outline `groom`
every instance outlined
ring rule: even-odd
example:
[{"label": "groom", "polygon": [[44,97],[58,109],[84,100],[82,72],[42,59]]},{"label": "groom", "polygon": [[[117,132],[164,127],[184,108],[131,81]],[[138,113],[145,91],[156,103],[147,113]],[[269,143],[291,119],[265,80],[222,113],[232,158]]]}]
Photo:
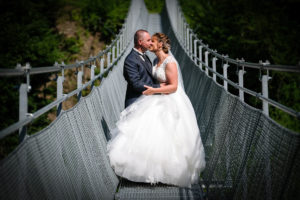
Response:
[{"label": "groom", "polygon": [[150,34],[145,30],[141,29],[135,32],[134,39],[134,47],[125,60],[124,65],[124,69],[123,74],[125,78],[128,83],[127,88],[125,102],[125,108],[134,102],[137,98],[141,96],[143,91],[147,89],[143,86],[146,85],[157,88],[161,86],[152,76],[152,63],[148,57],[145,53],[150,47],[151,43],[152,43]]}]

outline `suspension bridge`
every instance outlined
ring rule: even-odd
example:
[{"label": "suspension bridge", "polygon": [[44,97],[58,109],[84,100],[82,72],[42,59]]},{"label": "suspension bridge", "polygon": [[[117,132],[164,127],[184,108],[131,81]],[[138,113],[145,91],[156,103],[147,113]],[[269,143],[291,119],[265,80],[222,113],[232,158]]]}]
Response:
[{"label": "suspension bridge", "polygon": [[[165,7],[161,14],[149,14],[143,1],[132,0],[127,17],[120,32],[108,47],[97,55],[68,66],[63,63],[48,67],[32,68],[28,65],[9,70],[0,69],[0,76],[26,76],[28,81],[20,86],[20,102],[19,121],[0,131],[0,139],[18,130],[21,142],[18,147],[0,162],[0,199],[143,199],[295,199],[299,198],[300,180],[300,160],[299,147],[300,135],[283,127],[270,118],[268,108],[272,105],[299,119],[300,113],[270,99],[268,95],[268,71],[273,70],[300,73],[299,67],[272,65],[268,63],[249,63],[242,60],[236,60],[220,54],[210,48],[200,40],[185,21],[178,1],[166,0]],[[165,32],[172,41],[171,53],[176,57],[181,68],[185,89],[194,107],[203,143],[205,148],[207,167],[201,175],[201,181],[190,188],[182,188],[161,184],[153,185],[129,182],[115,175],[106,155],[106,145],[110,137],[110,132],[124,107],[126,84],[122,74],[124,59],[133,47],[133,33],[140,28],[148,30],[150,34],[157,32]],[[28,113],[27,97],[30,90],[30,76],[45,73],[60,73],[57,79],[57,99],[34,113]],[[27,135],[26,125],[53,108],[57,108],[57,117],[50,125],[34,135]],[[246,68],[252,68],[266,72],[262,76],[262,92],[258,93],[243,87],[243,76]],[[63,94],[64,70],[78,68],[77,79],[77,89],[67,94]],[[254,108],[244,102],[244,93],[254,96],[263,102],[262,110]],[[69,110],[62,110],[62,103],[75,94],[78,98],[78,103]],[[239,83],[229,80],[227,75],[228,66],[237,66]],[[91,67],[90,81],[83,83],[83,67]],[[238,96],[231,94],[228,90],[228,84],[240,91]],[[217,73],[217,60],[222,61],[223,74]],[[84,97],[80,93],[88,87],[92,85],[90,94]],[[100,86],[94,86],[95,80],[101,80]],[[97,67],[101,68],[99,74],[94,74]],[[217,76],[223,83],[217,81]]]}]

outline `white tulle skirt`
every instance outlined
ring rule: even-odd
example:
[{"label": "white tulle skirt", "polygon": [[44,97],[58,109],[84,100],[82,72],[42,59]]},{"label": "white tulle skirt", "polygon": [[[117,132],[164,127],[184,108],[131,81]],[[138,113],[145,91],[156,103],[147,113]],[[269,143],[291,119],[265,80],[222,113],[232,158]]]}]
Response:
[{"label": "white tulle skirt", "polygon": [[128,107],[121,113],[120,120],[117,122],[116,127],[112,132],[113,137],[108,143],[108,155],[112,166],[116,174],[129,180],[139,182],[158,183],[158,182],[175,185],[183,187],[189,187],[199,180],[200,173],[205,167],[205,155],[195,115],[194,110],[189,99],[182,88],[178,87],[177,92],[167,95],[161,95],[141,96],[138,100]]}]

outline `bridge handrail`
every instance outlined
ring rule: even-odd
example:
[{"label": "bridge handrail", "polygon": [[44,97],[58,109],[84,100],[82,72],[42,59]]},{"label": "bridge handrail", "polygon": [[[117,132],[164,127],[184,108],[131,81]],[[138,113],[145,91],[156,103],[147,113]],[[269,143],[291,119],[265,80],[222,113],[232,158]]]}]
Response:
[{"label": "bridge handrail", "polygon": [[236,83],[226,78],[221,74],[215,71],[198,58],[195,58],[199,61],[203,63],[201,64],[208,68],[208,70],[215,74],[221,79],[228,82],[231,85],[237,89],[240,89],[249,94],[262,100],[266,101],[270,104],[278,108],[295,117],[299,120],[300,120],[300,112],[298,112],[288,107],[273,100],[265,97],[259,93],[253,91],[246,88],[240,86]]},{"label": "bridge handrail", "polygon": [[[96,56],[92,56],[88,59],[83,61],[79,61],[79,62],[66,65],[62,63],[63,64],[55,64],[52,66],[38,67],[30,68],[29,74],[31,75],[47,73],[51,73],[61,71],[62,68],[67,69],[77,68],[95,61],[108,52],[113,48],[113,46],[118,40],[123,33],[125,25],[124,25],[127,21],[127,17],[119,33],[116,37],[111,43],[105,50],[99,52]],[[26,70],[19,65],[19,68],[18,66],[14,69],[12,69],[0,68],[0,77],[15,76],[21,76],[26,74]]]},{"label": "bridge handrail", "polygon": [[[104,76],[105,72],[102,72],[97,75],[92,79],[86,83],[81,87],[74,90],[67,94],[64,94],[61,98],[57,99],[49,104],[43,107],[37,111],[33,113],[28,115],[27,118],[26,118],[15,123],[0,131],[0,139],[4,138],[5,137],[11,133],[18,130],[19,128],[24,126],[28,124],[34,120],[35,119],[39,117],[43,114],[47,112],[53,108],[57,106],[69,98],[76,94],[85,89],[95,81],[95,80],[100,79]],[[126,51],[123,51],[120,57],[115,60],[106,70],[106,71],[112,69],[112,68],[119,60],[124,53]]]},{"label": "bridge handrail", "polygon": [[[253,68],[263,70],[270,70],[286,72],[296,72],[300,73],[300,66],[283,65],[269,64],[257,63],[247,62],[230,58],[226,55],[220,54],[216,52],[217,51],[211,49],[201,41],[199,40],[200,45],[203,45],[203,48],[207,50],[209,52],[214,56],[226,62],[233,64],[250,68]],[[194,58],[194,55],[193,56]]]}]

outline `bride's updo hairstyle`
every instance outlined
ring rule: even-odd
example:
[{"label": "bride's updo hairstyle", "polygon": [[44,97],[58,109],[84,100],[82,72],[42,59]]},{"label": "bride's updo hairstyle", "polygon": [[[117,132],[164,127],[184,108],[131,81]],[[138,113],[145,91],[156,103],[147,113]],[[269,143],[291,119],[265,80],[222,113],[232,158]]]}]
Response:
[{"label": "bride's updo hairstyle", "polygon": [[153,36],[157,38],[158,42],[162,42],[163,43],[162,48],[162,50],[165,52],[163,53],[168,53],[171,47],[171,43],[170,40],[167,35],[166,35],[162,33],[155,33]]}]

